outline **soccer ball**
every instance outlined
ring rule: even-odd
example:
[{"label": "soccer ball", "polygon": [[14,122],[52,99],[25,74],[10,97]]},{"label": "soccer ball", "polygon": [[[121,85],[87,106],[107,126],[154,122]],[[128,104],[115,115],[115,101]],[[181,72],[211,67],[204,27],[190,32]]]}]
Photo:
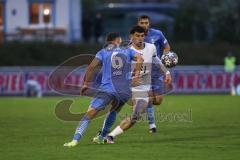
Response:
[{"label": "soccer ball", "polygon": [[178,58],[177,54],[171,51],[167,53],[162,55],[161,60],[165,67],[166,66],[167,68],[171,68],[176,66],[178,62]]}]

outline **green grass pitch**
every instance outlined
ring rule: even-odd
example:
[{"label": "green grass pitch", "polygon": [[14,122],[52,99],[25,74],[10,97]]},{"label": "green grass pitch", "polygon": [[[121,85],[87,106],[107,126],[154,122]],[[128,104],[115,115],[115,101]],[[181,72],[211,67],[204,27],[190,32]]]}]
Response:
[{"label": "green grass pitch", "polygon": [[[56,103],[65,97],[53,97],[38,99],[32,98],[28,99],[24,98],[0,98],[0,159],[5,160],[40,160],[44,159],[55,160],[73,160],[77,159],[82,160],[86,159],[89,160],[131,160],[222,160],[240,160],[240,97],[233,97],[225,95],[170,95],[165,97],[163,104],[159,107],[155,108],[156,114],[158,130],[157,134],[152,134],[148,133],[148,123],[142,119],[139,123],[124,134],[118,137],[113,145],[96,145],[91,142],[92,138],[102,126],[103,118],[99,118],[91,122],[89,128],[76,148],[64,148],[63,144],[71,139],[78,122],[64,122],[57,119],[54,113],[54,108]],[[84,98],[74,98],[74,103],[71,109],[74,112],[85,111],[89,103],[90,99]],[[130,113],[130,106],[125,106],[117,120],[117,125],[126,113]]]}]

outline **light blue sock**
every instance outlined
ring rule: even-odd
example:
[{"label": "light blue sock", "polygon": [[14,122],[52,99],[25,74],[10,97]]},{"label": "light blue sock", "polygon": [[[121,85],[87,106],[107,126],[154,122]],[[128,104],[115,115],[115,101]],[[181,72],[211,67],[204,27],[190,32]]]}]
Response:
[{"label": "light blue sock", "polygon": [[83,134],[88,126],[90,121],[88,117],[86,116],[84,116],[79,123],[79,125],[76,130],[74,135],[73,140],[75,140],[79,141],[81,138]]},{"label": "light blue sock", "polygon": [[106,117],[104,121],[103,127],[100,135],[102,137],[104,137],[109,133],[110,129],[114,123],[116,119],[117,113],[116,111],[111,111]]},{"label": "light blue sock", "polygon": [[155,122],[154,114],[154,110],[152,104],[149,104],[147,108],[147,113],[149,124],[154,124]]}]

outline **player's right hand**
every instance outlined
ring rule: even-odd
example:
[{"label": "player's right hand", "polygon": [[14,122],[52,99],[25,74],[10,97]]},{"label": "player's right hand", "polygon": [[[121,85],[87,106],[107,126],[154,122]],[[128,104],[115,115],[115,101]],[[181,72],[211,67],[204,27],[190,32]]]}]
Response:
[{"label": "player's right hand", "polygon": [[80,95],[83,95],[86,90],[88,89],[88,85],[84,84],[81,89],[80,91]]},{"label": "player's right hand", "polygon": [[141,84],[140,79],[140,77],[138,76],[134,76],[133,78],[132,76],[132,80],[131,84],[132,82],[132,87],[135,87],[140,85]]}]

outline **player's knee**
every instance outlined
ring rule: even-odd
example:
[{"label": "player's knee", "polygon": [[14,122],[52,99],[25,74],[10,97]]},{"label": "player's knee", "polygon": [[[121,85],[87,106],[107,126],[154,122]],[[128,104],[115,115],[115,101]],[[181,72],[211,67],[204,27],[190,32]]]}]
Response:
[{"label": "player's knee", "polygon": [[90,120],[94,118],[98,112],[98,110],[91,108],[86,112],[86,115]]},{"label": "player's knee", "polygon": [[141,113],[140,112],[136,112],[132,114],[130,121],[131,124],[135,124],[141,117]]},{"label": "player's knee", "polygon": [[126,118],[121,122],[120,127],[125,131],[133,126],[136,122],[131,120],[133,119],[130,117],[128,117]]},{"label": "player's knee", "polygon": [[130,123],[130,127],[134,125],[137,121],[137,119],[131,119],[129,125]]},{"label": "player's knee", "polygon": [[160,105],[161,104],[163,100],[163,96],[157,96],[153,98],[153,105]]}]

